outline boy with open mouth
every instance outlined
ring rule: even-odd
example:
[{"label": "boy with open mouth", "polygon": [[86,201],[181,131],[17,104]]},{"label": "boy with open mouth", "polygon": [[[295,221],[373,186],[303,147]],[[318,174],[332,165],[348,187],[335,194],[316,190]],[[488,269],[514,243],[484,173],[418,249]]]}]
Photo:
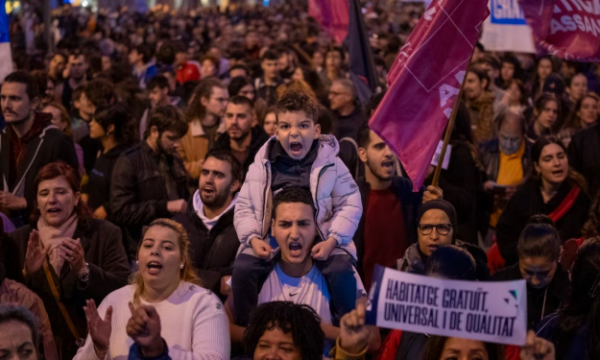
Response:
[{"label": "boy with open mouth", "polygon": [[[235,300],[235,317],[238,325],[246,326],[251,312],[257,305],[259,290],[267,275],[273,268],[274,243],[269,236],[273,194],[285,188],[292,187],[305,188],[311,192],[316,210],[315,219],[320,240],[312,247],[311,254],[326,280],[331,292],[335,319],[339,320],[344,314],[354,309],[357,291],[353,268],[356,261],[356,249],[352,240],[362,214],[362,205],[358,188],[347,168],[338,157],[339,145],[334,136],[320,134],[320,127],[317,123],[318,113],[317,101],[304,93],[290,90],[278,101],[276,110],[277,122],[276,134],[261,148],[249,170],[244,184],[238,197],[235,213],[234,223],[241,245],[235,263],[232,281],[232,289]],[[307,250],[294,243],[288,250],[290,256],[298,255]]]}]

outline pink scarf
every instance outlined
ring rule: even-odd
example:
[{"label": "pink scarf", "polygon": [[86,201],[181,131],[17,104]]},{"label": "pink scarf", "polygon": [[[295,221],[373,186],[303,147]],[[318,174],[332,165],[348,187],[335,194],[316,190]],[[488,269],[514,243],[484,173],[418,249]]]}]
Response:
[{"label": "pink scarf", "polygon": [[[52,247],[64,239],[72,239],[78,223],[76,214],[73,214],[63,225],[56,227],[51,226],[40,216],[37,223],[37,226],[41,243],[43,248]],[[64,262],[64,258],[60,255],[65,252],[60,247],[56,247],[49,252],[50,264],[58,275],[60,275]]]}]

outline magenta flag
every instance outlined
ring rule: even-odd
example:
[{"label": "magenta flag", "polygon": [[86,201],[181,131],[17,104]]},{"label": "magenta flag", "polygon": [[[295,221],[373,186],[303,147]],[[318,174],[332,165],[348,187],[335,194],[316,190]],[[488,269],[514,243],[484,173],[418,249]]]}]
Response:
[{"label": "magenta flag", "polygon": [[309,0],[309,15],[314,18],[335,41],[339,44],[341,44],[347,36],[349,23],[349,5],[348,0]]},{"label": "magenta flag", "polygon": [[528,23],[531,26],[535,44],[539,52],[549,53],[563,59],[591,62],[600,62],[600,0],[518,0]]},{"label": "magenta flag", "polygon": [[422,185],[427,171],[456,101],[476,42],[480,33],[483,21],[489,14],[488,1],[476,0],[434,0],[428,8],[401,50],[387,77],[389,88],[381,103],[369,122],[370,126],[397,154],[413,184],[414,191],[418,191]]}]

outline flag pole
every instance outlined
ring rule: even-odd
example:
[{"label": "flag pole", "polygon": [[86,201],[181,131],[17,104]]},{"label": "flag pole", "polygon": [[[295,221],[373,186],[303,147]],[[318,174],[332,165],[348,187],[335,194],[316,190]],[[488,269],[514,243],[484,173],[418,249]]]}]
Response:
[{"label": "flag pole", "polygon": [[[442,147],[431,185],[437,187],[438,185],[444,159],[449,142],[453,129],[458,109],[462,100],[464,88],[468,71],[468,68],[464,76],[458,96],[457,100],[454,106],[446,128]],[[472,53],[469,59],[469,64],[470,64],[476,47],[474,44]]]}]

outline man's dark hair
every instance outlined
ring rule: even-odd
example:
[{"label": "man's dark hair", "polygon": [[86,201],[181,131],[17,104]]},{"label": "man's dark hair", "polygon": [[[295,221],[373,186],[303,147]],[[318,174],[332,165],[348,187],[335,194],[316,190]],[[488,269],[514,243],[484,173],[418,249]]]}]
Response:
[{"label": "man's dark hair", "polygon": [[496,70],[500,70],[501,66],[501,63],[493,57],[489,56],[484,56],[484,57],[477,61],[475,65],[486,64],[490,65],[490,66]]},{"label": "man's dark hair", "polygon": [[110,81],[103,79],[94,79],[86,84],[84,88],[84,92],[89,101],[96,107],[105,104],[110,104],[114,102],[115,96],[115,90],[114,86]]},{"label": "man's dark hair", "polygon": [[193,100],[189,107],[187,111],[187,120],[191,121],[197,118],[201,119],[205,116],[206,112],[204,105],[202,105],[201,98],[210,98],[212,94],[215,87],[221,88],[225,88],[224,84],[216,78],[212,77],[201,80],[200,82],[194,91]]},{"label": "man's dark hair", "polygon": [[229,70],[230,74],[233,70],[243,70],[245,71],[247,76],[251,75],[249,70],[248,67],[242,64],[238,64],[236,65],[231,67]]},{"label": "man's dark hair", "polygon": [[142,55],[142,60],[144,64],[146,64],[151,60],[153,56],[153,52],[151,48],[149,46],[143,45],[137,45],[139,46],[135,46],[132,50],[136,50],[139,55]]},{"label": "man's dark hair", "polygon": [[106,132],[112,124],[114,127],[114,135],[115,141],[119,144],[129,145],[133,143],[135,138],[133,127],[134,119],[132,115],[128,110],[126,106],[120,103],[113,104],[104,104],[97,107],[94,115],[94,119]]},{"label": "man's dark hair", "polygon": [[252,101],[251,100],[244,96],[236,95],[229,99],[229,103],[236,105],[244,105],[248,107],[253,113],[254,109],[254,105]]},{"label": "man's dark hair", "polygon": [[19,70],[9,74],[5,79],[3,83],[18,83],[23,84],[27,86],[26,92],[30,100],[40,96],[37,80],[28,71]]},{"label": "man's dark hair", "polygon": [[205,157],[205,162],[208,158],[212,157],[221,161],[229,163],[231,167],[232,181],[236,181],[236,180],[240,182],[240,187],[243,182],[244,174],[242,166],[240,163],[230,151],[222,150],[210,150]]},{"label": "man's dark hair", "polygon": [[371,130],[369,126],[368,121],[364,121],[360,126],[358,132],[357,138],[357,142],[358,146],[362,148],[367,149],[370,143],[370,132]]},{"label": "man's dark hair", "polygon": [[236,76],[229,82],[229,86],[227,87],[227,91],[229,94],[229,96],[235,96],[240,93],[240,92],[244,86],[248,85],[252,85],[253,89],[254,88],[254,84],[250,78],[243,76]]},{"label": "man's dark hair", "polygon": [[169,82],[167,78],[163,75],[157,75],[153,77],[152,77],[148,83],[146,87],[147,90],[150,91],[157,87],[161,89],[169,88]]},{"label": "man's dark hair", "polygon": [[529,222],[520,235],[517,247],[519,259],[528,258],[534,258],[538,257],[545,258],[551,261],[558,261],[561,247],[561,239],[556,229],[554,223],[548,216],[542,215],[535,215],[530,218]]},{"label": "man's dark hair", "polygon": [[279,100],[276,105],[276,112],[277,118],[282,113],[304,111],[307,117],[313,120],[314,123],[317,124],[319,115],[319,109],[317,101],[314,98],[303,92],[295,90],[292,90],[285,93]]},{"label": "man's dark hair", "polygon": [[215,74],[218,74],[220,69],[220,60],[215,57],[210,55],[206,55],[200,59],[200,64],[201,66],[203,62],[208,60],[208,61],[212,62],[215,67]]},{"label": "man's dark hair", "polygon": [[320,325],[320,318],[314,310],[306,305],[299,305],[289,302],[276,301],[263,304],[259,306],[252,312],[249,324],[244,334],[244,343],[247,356],[253,356],[260,339],[267,330],[279,329],[286,334],[291,333],[294,345],[300,349],[300,355],[303,360],[318,360],[322,359],[325,337]]},{"label": "man's dark hair", "polygon": [[39,329],[39,322],[36,316],[29,310],[21,306],[8,304],[2,304],[0,307],[0,324],[12,321],[16,321],[25,324],[31,331],[32,338],[32,342],[36,351],[39,355],[38,343],[40,338]]},{"label": "man's dark hair", "polygon": [[265,61],[266,60],[273,61],[277,61],[281,57],[279,52],[277,50],[273,49],[269,49],[265,51],[261,58],[261,62]]},{"label": "man's dark hair", "polygon": [[480,81],[480,82],[484,80],[485,80],[487,84],[486,85],[484,89],[484,90],[488,90],[490,85],[491,80],[487,71],[483,70],[476,66],[471,66],[468,68],[468,72],[470,72],[476,75]]},{"label": "man's dark hair", "polygon": [[298,187],[290,187],[284,189],[274,196],[273,203],[273,218],[275,219],[276,212],[279,205],[289,203],[302,203],[308,205],[313,209],[313,213],[316,212],[313,201],[312,196],[310,191],[306,189]]},{"label": "man's dark hair", "polygon": [[[69,57],[71,56],[75,59],[76,59],[81,56],[85,57],[84,58],[84,62],[88,62],[89,58],[89,54],[79,49],[74,49],[76,50],[71,51],[69,55]],[[68,59],[67,60],[68,62]]]},{"label": "man's dark hair", "polygon": [[344,61],[345,57],[344,51],[342,47],[335,45],[333,45],[328,48],[327,49],[325,53],[325,58],[327,55],[327,53],[334,52],[338,52],[340,55],[342,62]]},{"label": "man's dark hair", "polygon": [[188,126],[184,119],[183,113],[173,105],[162,105],[164,106],[159,106],[152,110],[149,115],[147,128],[144,135],[144,139],[149,137],[152,127],[156,126],[159,133],[161,134],[167,131],[173,131],[178,137],[182,137],[188,132]]}]

